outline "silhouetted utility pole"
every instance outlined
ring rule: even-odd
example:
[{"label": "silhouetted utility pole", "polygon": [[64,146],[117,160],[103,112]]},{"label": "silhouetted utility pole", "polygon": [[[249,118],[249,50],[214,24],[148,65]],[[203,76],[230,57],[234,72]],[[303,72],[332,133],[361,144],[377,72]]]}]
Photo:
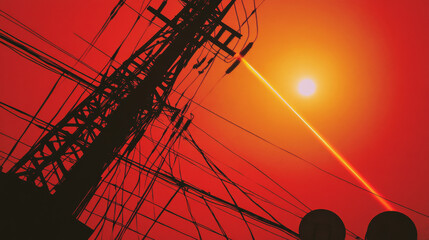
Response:
[{"label": "silhouetted utility pole", "polygon": [[[219,6],[221,0],[183,0],[184,8],[171,20],[164,16],[160,9],[148,8],[152,13],[166,23],[157,33],[117,69],[108,76],[103,77],[101,84],[85,99],[73,109],[46,134],[5,174],[1,174],[0,189],[2,193],[2,213],[1,234],[10,234],[19,239],[85,239],[91,235],[92,230],[76,220],[76,216],[83,210],[100,180],[103,172],[114,159],[129,154],[138,142],[151,122],[158,117],[165,108],[174,109],[165,103],[178,75],[187,64],[193,55],[206,41],[210,41],[227,54],[236,54],[227,47],[228,42],[242,36],[221,22],[235,0],[230,1],[222,10]],[[224,42],[218,41],[223,34],[228,34]]]}]

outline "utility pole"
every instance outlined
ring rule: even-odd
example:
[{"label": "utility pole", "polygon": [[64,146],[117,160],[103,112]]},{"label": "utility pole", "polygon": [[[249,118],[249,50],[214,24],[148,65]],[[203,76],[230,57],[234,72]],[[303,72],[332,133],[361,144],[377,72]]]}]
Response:
[{"label": "utility pole", "polygon": [[[93,231],[75,219],[84,208],[101,178],[103,172],[115,158],[129,154],[143,135],[148,125],[158,117],[165,108],[171,108],[166,102],[178,75],[195,53],[205,42],[210,41],[221,50],[230,55],[236,54],[227,47],[229,42],[242,36],[221,21],[235,1],[230,0],[222,10],[220,6],[221,0],[183,0],[184,8],[171,20],[161,14],[161,9],[147,9],[166,24],[161,29],[118,68],[108,76],[103,77],[101,84],[86,98],[72,110],[47,133],[5,174],[0,174],[0,191],[2,191],[2,214],[0,226],[2,234],[7,234],[18,239],[87,239]],[[229,34],[224,42],[220,42],[220,37],[224,34]]]}]

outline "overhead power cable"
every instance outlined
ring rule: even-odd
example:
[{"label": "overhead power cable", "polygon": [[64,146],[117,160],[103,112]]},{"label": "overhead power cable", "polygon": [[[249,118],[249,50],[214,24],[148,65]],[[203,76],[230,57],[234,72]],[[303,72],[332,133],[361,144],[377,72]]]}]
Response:
[{"label": "overhead power cable", "polygon": [[[248,133],[274,147],[312,166],[320,171],[348,184],[359,189],[369,193],[375,195],[374,193],[349,181],[326,170],[309,161],[290,151],[266,139],[247,129],[224,117],[192,100],[190,101],[195,104],[204,110],[219,118],[236,127]],[[376,195],[385,200],[403,208],[425,217],[429,219],[429,214],[427,214],[409,207],[405,205],[395,201],[382,196]],[[215,138],[207,134],[211,138],[215,139]],[[185,96],[184,96],[184,98],[191,99]],[[226,145],[221,144],[222,147]],[[276,185],[279,183],[275,183]]]}]

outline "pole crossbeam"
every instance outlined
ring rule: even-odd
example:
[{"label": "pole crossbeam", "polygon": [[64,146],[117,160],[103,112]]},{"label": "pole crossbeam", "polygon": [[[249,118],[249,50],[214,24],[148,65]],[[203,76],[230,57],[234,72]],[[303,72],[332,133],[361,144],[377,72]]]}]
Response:
[{"label": "pole crossbeam", "polygon": [[[160,9],[148,9],[166,24],[117,68],[109,68],[101,77],[98,86],[84,83],[91,92],[87,97],[71,110],[38,141],[31,148],[7,173],[8,177],[16,177],[31,185],[43,190],[50,199],[47,205],[55,216],[68,216],[78,220],[102,181],[103,173],[115,162],[127,158],[148,129],[164,110],[178,110],[168,105],[167,100],[180,73],[203,44],[209,41],[220,50],[232,56],[236,53],[227,46],[235,39],[242,36],[221,21],[234,4],[233,0],[221,8],[221,0],[208,0],[202,1],[190,0],[184,2],[184,8],[172,19],[163,16]],[[282,225],[265,218],[175,178],[150,169],[145,166],[145,170],[154,182],[158,177],[170,185],[177,186],[198,197],[203,197],[208,201],[217,203],[256,221],[275,228],[295,238],[297,234]],[[82,78],[66,68],[48,58],[39,61],[82,83]],[[174,122],[173,116],[179,119],[175,126],[176,139],[189,126],[190,120],[179,130],[184,117],[182,110],[180,118],[176,111],[170,120]],[[124,224],[116,237],[120,239],[133,221],[141,205],[140,202],[125,225]],[[145,201],[146,197],[151,190],[151,185],[149,185],[139,202]],[[24,48],[23,52],[38,58],[35,52]],[[15,48],[20,48],[20,45],[13,44]]]},{"label": "pole crossbeam", "polygon": [[[144,126],[159,115],[178,75],[196,51],[207,40],[199,38],[196,33],[205,30],[206,34],[210,34],[216,26],[206,19],[206,16],[217,16],[222,15],[215,9],[220,1],[210,1],[208,5],[202,4],[196,1],[185,8],[172,20],[177,23],[175,28],[168,25],[159,30],[155,35],[109,76],[102,79],[101,83],[91,94],[72,110],[49,132],[38,142],[9,170],[9,174],[13,174],[26,181],[43,188],[53,194],[57,191],[57,187],[66,181],[71,172],[74,164],[69,162],[79,162],[108,125],[113,125],[114,113],[121,109],[129,108],[132,104],[131,97],[142,103],[134,106],[135,110],[122,139],[112,146],[112,156],[119,152],[127,139],[138,132],[144,131]],[[56,171],[48,177],[43,172]],[[192,11],[192,9],[202,9],[199,11]],[[65,161],[65,159],[72,159],[72,161]],[[113,159],[104,161],[108,163]]]}]

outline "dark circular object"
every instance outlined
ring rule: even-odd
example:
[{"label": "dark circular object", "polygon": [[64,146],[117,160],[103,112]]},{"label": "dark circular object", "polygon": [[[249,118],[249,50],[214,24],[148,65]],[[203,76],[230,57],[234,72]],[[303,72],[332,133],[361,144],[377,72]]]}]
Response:
[{"label": "dark circular object", "polygon": [[321,209],[317,209],[307,213],[301,221],[299,227],[299,235],[302,240],[344,240],[346,235],[346,230],[344,225],[341,219],[334,213],[328,210]]},{"label": "dark circular object", "polygon": [[387,239],[392,240],[417,240],[417,230],[415,225],[411,219],[407,216],[399,212],[393,211],[386,211],[374,217],[369,224],[365,238],[365,239],[370,240],[383,240]]}]

